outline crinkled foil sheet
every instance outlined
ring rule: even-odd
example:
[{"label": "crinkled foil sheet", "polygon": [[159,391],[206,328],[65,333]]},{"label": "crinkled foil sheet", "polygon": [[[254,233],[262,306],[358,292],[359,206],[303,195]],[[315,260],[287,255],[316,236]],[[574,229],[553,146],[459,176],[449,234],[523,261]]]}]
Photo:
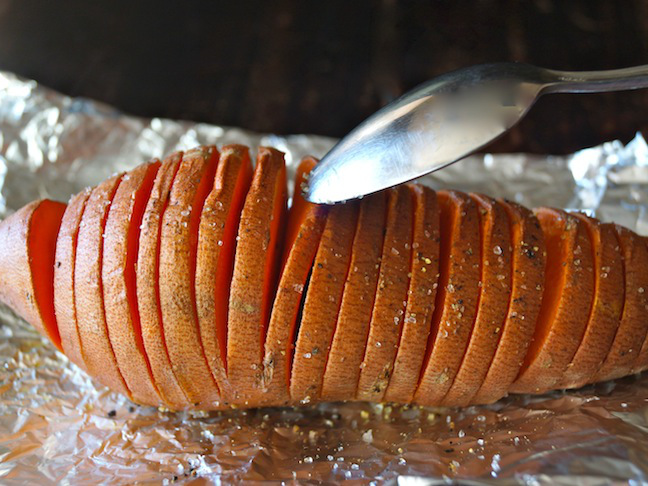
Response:
[{"label": "crinkled foil sheet", "polygon": [[[557,392],[539,397],[513,396],[492,406],[461,409],[436,409],[355,403],[325,404],[297,409],[234,410],[220,413],[175,413],[137,406],[95,383],[11,313],[4,309],[0,315],[0,484],[200,484],[275,481],[304,484],[337,482],[408,484],[603,484],[648,482],[648,376],[635,376],[570,392]],[[0,217],[36,198],[49,197],[65,200],[76,191],[145,160],[199,144],[245,143],[251,146],[271,145],[285,151],[290,166],[307,154],[322,156],[335,142],[328,138],[303,135],[284,137],[254,134],[241,129],[169,120],[133,118],[94,101],[64,97],[33,82],[0,71]],[[648,146],[639,134],[628,146],[615,141],[565,157],[498,155],[473,157],[424,180],[435,187],[452,187],[508,197],[531,206],[547,205],[591,211],[604,220],[613,220],[648,234]]]}]

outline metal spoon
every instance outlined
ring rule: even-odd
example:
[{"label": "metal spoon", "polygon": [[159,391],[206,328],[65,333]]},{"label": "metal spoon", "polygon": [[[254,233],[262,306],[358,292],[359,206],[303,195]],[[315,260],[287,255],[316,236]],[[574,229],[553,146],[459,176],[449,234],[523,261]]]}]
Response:
[{"label": "metal spoon", "polygon": [[540,95],[554,93],[580,93],[628,90],[648,87],[648,65],[608,71],[568,72],[545,69],[521,63],[497,63],[474,66],[440,76],[419,86],[378,111],[343,138],[321,161],[312,172],[305,194],[309,201],[317,203],[334,203],[363,196],[416,178],[444,167],[465,157],[504,133],[522,118]]}]

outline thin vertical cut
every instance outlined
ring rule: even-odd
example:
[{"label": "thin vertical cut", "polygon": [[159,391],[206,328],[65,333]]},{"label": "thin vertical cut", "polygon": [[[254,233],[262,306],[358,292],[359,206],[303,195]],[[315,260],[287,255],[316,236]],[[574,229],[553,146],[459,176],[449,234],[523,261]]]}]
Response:
[{"label": "thin vertical cut", "polygon": [[592,306],[594,294],[594,264],[591,243],[584,224],[578,219],[561,210],[541,208],[535,211],[544,233],[547,251],[547,259],[543,297],[534,335],[518,377],[508,391],[516,393],[535,393],[547,391],[560,379],[574,356],[580,344],[586,328]]},{"label": "thin vertical cut", "polygon": [[412,191],[409,186],[400,186],[389,191],[386,230],[383,246],[378,284],[369,329],[369,333],[361,369],[356,395],[356,399],[370,401],[382,401],[392,373],[403,324],[411,273],[411,260],[414,217],[414,204]]},{"label": "thin vertical cut", "polygon": [[517,376],[533,336],[539,311],[545,277],[546,248],[541,227],[535,215],[527,209],[513,202],[500,200],[508,215],[511,230],[512,262],[513,271],[511,293],[505,322],[499,334],[500,338],[492,361],[478,391],[471,399],[470,403],[492,403],[506,395],[511,384]]},{"label": "thin vertical cut", "polygon": [[344,285],[350,264],[351,252],[360,205],[356,201],[341,205],[337,205],[330,209],[317,252],[300,322],[290,379],[290,395],[292,400],[306,403],[320,399],[323,377],[340,307]]},{"label": "thin vertical cut", "polygon": [[237,392],[228,400],[238,404],[248,402],[261,391],[263,379],[263,348],[273,300],[276,292],[286,207],[286,175],[283,154],[277,150],[260,147],[252,183],[244,204],[238,231],[238,241],[236,250],[228,313],[227,355],[228,377],[231,387]]},{"label": "thin vertical cut", "polygon": [[168,205],[171,188],[182,158],[182,153],[178,152],[168,157],[158,171],[142,220],[140,228],[138,256],[136,270],[137,303],[139,312],[143,343],[148,357],[155,383],[162,398],[169,408],[176,410],[187,408],[191,405],[177,379],[168,354],[162,320],[159,291],[159,272],[160,238],[163,216]]},{"label": "thin vertical cut", "polygon": [[201,341],[208,364],[222,395],[231,395],[231,391],[224,391],[228,386],[226,371],[228,303],[233,269],[237,230],[243,205],[251,182],[252,168],[248,148],[238,145],[223,146],[215,178],[214,187],[205,201],[200,221],[196,270],[196,301]]},{"label": "thin vertical cut", "polygon": [[390,401],[400,401],[408,403],[413,399],[420,375],[430,330],[431,318],[434,308],[439,276],[439,245],[440,239],[439,212],[435,191],[421,185],[411,185],[415,204],[411,262],[411,272],[405,316],[392,375],[383,400]]},{"label": "thin vertical cut", "polygon": [[303,198],[300,187],[316,163],[314,159],[308,158],[303,160],[297,170],[293,202],[288,218],[283,264],[276,297],[273,306],[265,346],[265,353],[263,365],[263,393],[260,398],[260,404],[269,403],[287,405],[290,401],[289,384],[293,350],[292,346],[295,336],[297,320],[303,295],[319,244],[326,220],[328,208],[309,203]]},{"label": "thin vertical cut", "polygon": [[135,401],[139,403],[158,406],[162,403],[154,381],[143,343],[139,315],[137,308],[135,267],[139,242],[139,234],[142,217],[159,167],[159,161],[150,164],[140,165],[125,175],[116,192],[109,210],[104,233],[103,264],[102,273],[106,323],[111,344],[121,373]]},{"label": "thin vertical cut", "polygon": [[110,204],[121,181],[122,175],[117,175],[103,182],[93,190],[87,202],[79,228],[75,267],[74,287],[77,321],[83,359],[87,366],[88,373],[112,389],[126,395],[130,398],[131,394],[118,367],[115,355],[110,342],[109,331],[106,324],[102,277],[104,230]]},{"label": "thin vertical cut", "polygon": [[604,361],[612,345],[621,317],[624,301],[624,281],[622,257],[614,226],[610,224],[603,224],[582,214],[572,214],[584,224],[588,231],[593,247],[593,252],[595,275],[594,301],[585,333],[577,352],[559,382],[553,386],[557,388],[578,388],[590,382]]},{"label": "thin vertical cut", "polygon": [[364,355],[377,286],[386,222],[386,192],[381,192],[362,199],[360,206],[358,220],[351,252],[351,258],[330,352],[325,369],[321,395],[323,400],[346,400],[355,396],[360,374],[360,368]]},{"label": "thin vertical cut", "polygon": [[210,371],[200,340],[195,295],[195,277],[199,224],[204,202],[212,187],[218,161],[218,153],[214,147],[203,147],[185,153],[171,189],[169,203],[163,216],[160,241],[159,283],[162,323],[169,357],[177,378],[191,403],[197,406],[208,406],[220,402],[220,397],[217,385]]},{"label": "thin vertical cut", "polygon": [[78,194],[71,199],[66,209],[57,238],[54,274],[54,302],[62,349],[66,356],[79,367],[87,371],[81,352],[81,344],[77,324],[76,306],[74,300],[74,270],[79,226],[91,189],[88,188]]},{"label": "thin vertical cut", "polygon": [[476,318],[471,337],[460,368],[451,387],[442,403],[447,406],[466,406],[479,389],[488,370],[498,345],[500,334],[506,318],[511,291],[512,275],[511,235],[508,216],[503,206],[495,200],[483,195],[470,194],[479,209],[481,229],[481,287]]},{"label": "thin vertical cut", "polygon": [[65,210],[65,204],[48,200],[41,200],[32,202],[6,218],[0,226],[0,301],[9,306],[43,335],[51,340],[60,351],[61,344],[54,307],[54,267],[57,236]]},{"label": "thin vertical cut", "polygon": [[432,320],[431,331],[420,383],[415,394],[415,401],[422,405],[438,405],[449,389],[457,373],[470,337],[475,317],[479,292],[479,280],[481,271],[479,214],[475,202],[465,194],[457,191],[439,191],[438,200],[441,210],[440,226],[441,230],[441,251],[439,287],[436,298],[436,305]]},{"label": "thin vertical cut", "polygon": [[624,260],[625,290],[624,306],[620,322],[611,348],[603,364],[597,372],[594,381],[601,381],[618,378],[629,374],[632,370],[638,357],[648,330],[648,320],[646,314],[648,303],[648,249],[640,236],[631,231],[617,225],[616,230],[618,236],[620,249]]}]

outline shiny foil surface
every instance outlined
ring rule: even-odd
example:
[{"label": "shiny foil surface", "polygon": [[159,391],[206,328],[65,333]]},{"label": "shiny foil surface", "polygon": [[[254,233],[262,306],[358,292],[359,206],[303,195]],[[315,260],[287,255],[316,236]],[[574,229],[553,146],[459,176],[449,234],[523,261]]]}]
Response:
[{"label": "shiny foil surface", "polygon": [[[634,376],[577,390],[540,396],[513,396],[491,406],[456,409],[438,409],[355,403],[336,403],[300,408],[241,410],[213,413],[176,413],[139,406],[95,383],[9,310],[0,311],[0,484],[216,484],[243,481],[252,484],[269,480],[289,484],[337,483],[347,479],[353,484],[578,484],[589,485],[648,482],[648,375]],[[251,133],[242,129],[171,120],[133,118],[100,103],[66,97],[10,73],[0,72],[0,218],[32,200],[47,197],[66,201],[71,194],[151,158],[200,144],[244,143],[251,146],[270,145],[285,151],[290,168],[304,155],[322,156],[335,143],[332,139],[306,135],[284,137]],[[450,187],[507,197],[530,206],[545,205],[585,210],[648,235],[648,147],[640,134],[628,145],[612,142],[565,157],[518,155],[478,155],[422,180],[434,187]]]}]

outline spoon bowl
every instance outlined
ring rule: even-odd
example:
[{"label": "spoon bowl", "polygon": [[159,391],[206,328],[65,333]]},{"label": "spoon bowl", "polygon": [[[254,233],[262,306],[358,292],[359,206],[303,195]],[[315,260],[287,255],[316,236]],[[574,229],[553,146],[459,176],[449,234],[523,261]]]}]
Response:
[{"label": "spoon bowl", "polygon": [[499,63],[474,66],[443,75],[420,85],[375,113],[343,138],[321,161],[312,171],[305,195],[310,202],[329,204],[356,198],[411,180],[440,169],[461,159],[486,145],[506,132],[523,117],[540,95],[557,92],[590,92],[613,91],[648,87],[648,66],[609,71],[587,72],[566,72],[550,70],[519,63]]}]

